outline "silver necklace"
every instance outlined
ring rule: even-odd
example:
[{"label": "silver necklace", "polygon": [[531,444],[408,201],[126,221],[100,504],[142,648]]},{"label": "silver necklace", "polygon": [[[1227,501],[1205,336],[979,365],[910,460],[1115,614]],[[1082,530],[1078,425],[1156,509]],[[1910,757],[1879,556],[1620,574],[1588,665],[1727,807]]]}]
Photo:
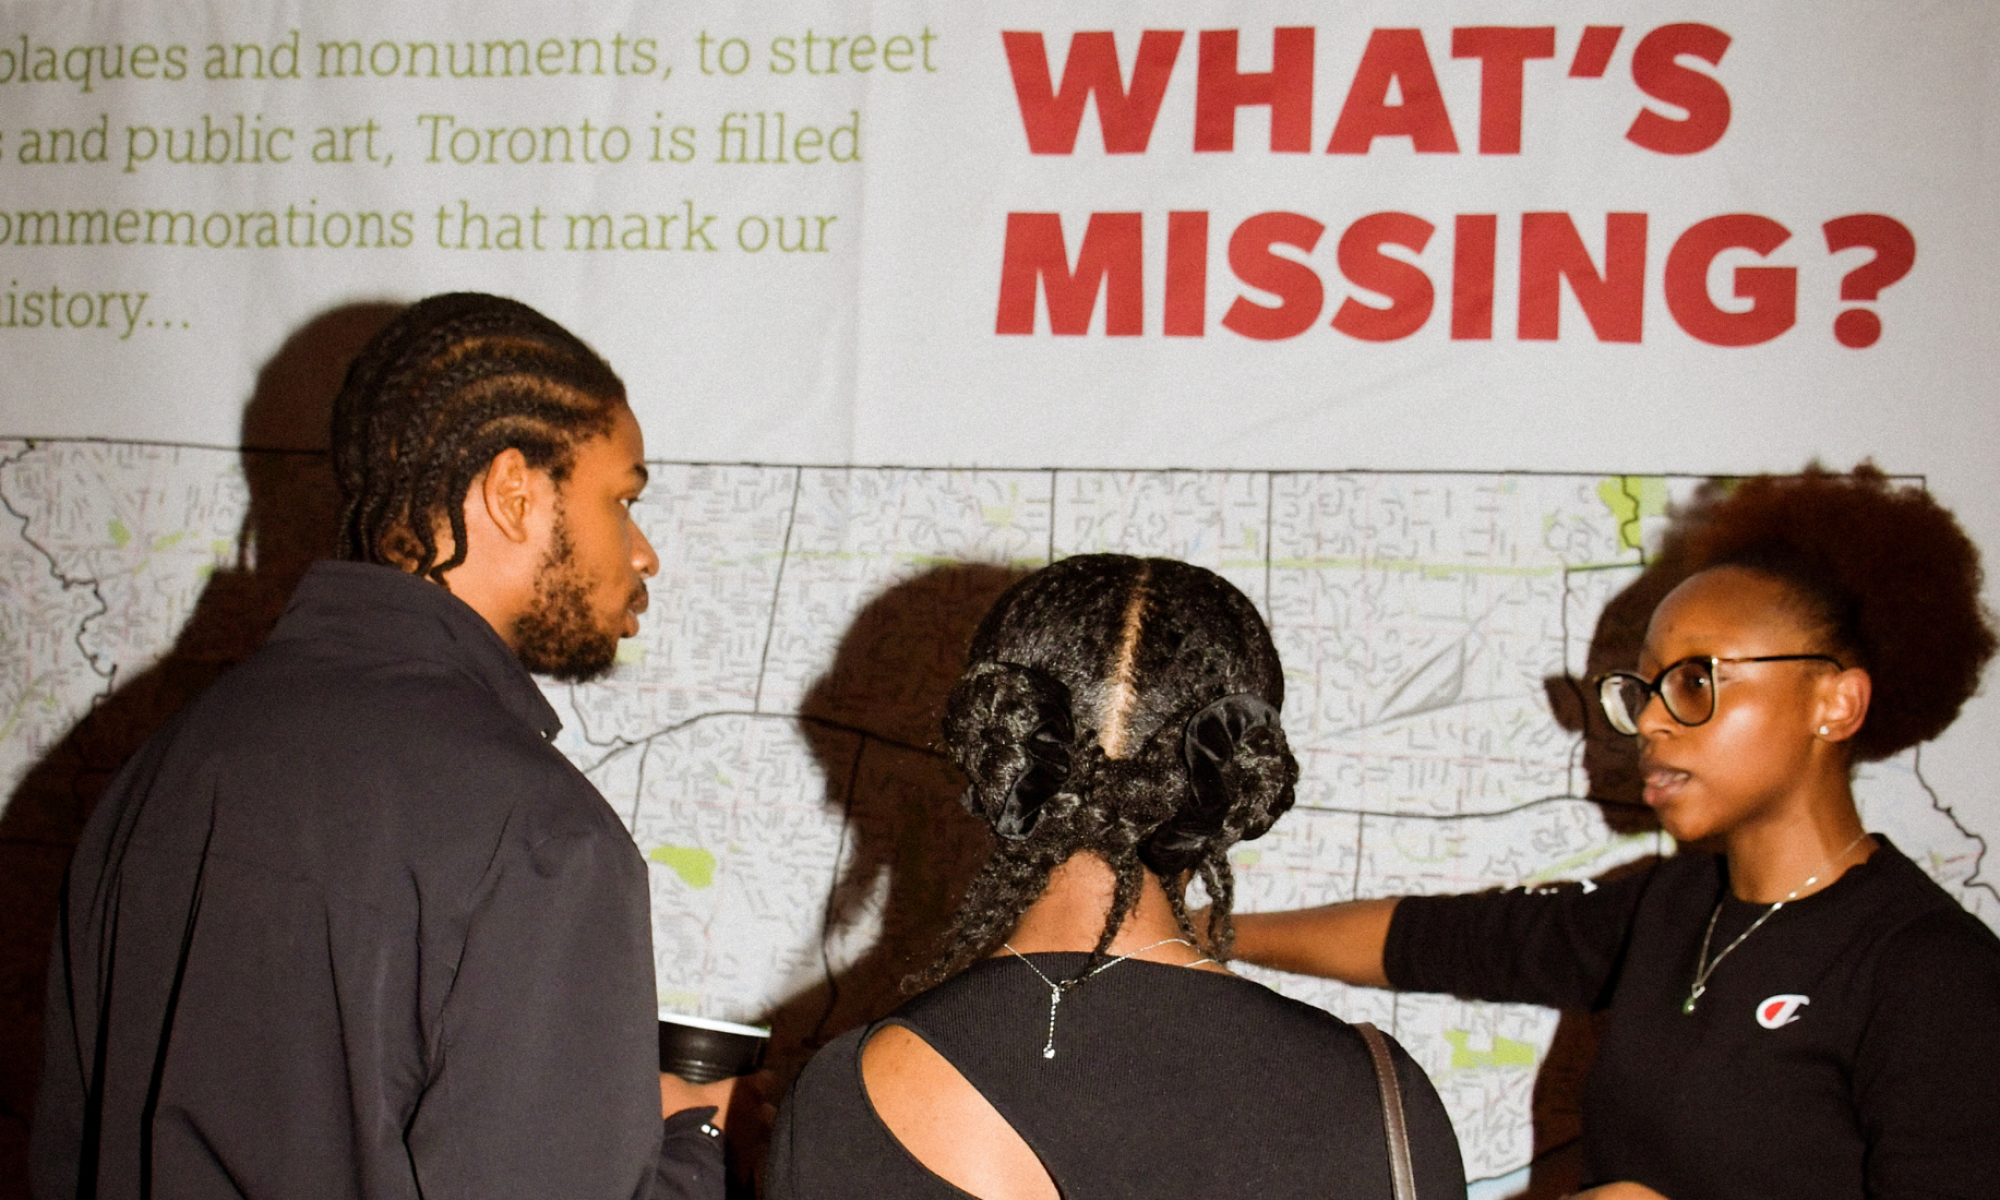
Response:
[{"label": "silver necklace", "polygon": [[[1008,943],[1003,942],[1003,947],[1031,969],[1049,989],[1050,999],[1047,1038],[1042,1054],[1043,1059],[1055,1058],[1054,1038],[1057,1010],[1064,993],[1078,987],[1095,976],[1139,954],[1169,944],[1179,944],[1194,948],[1192,943],[1183,938],[1176,937],[1162,940],[1116,957],[1073,979],[1058,981],[1052,980],[1031,961]],[[1191,967],[1215,961],[1205,957],[1184,965]]]},{"label": "silver necklace", "polygon": [[1689,993],[1681,1008],[1682,1014],[1692,1014],[1700,997],[1705,993],[1707,980],[1726,957],[1780,909],[1818,882],[1821,874],[1830,869],[1868,835],[1864,831],[1833,856],[1801,884],[1780,901],[1773,903],[1711,961],[1708,957],[1709,946],[1724,901],[1718,900],[1705,932],[1697,964],[1698,968]]}]

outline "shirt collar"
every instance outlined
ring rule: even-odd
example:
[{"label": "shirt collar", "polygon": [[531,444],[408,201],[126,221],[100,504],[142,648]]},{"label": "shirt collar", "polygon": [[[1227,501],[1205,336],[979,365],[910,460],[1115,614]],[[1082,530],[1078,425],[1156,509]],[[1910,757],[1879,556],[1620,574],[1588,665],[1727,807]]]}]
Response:
[{"label": "shirt collar", "polygon": [[482,615],[441,586],[395,568],[359,562],[325,560],[310,566],[272,635],[273,639],[308,638],[337,640],[385,657],[436,661],[462,669],[486,686],[505,710],[549,740],[561,729],[561,722],[517,656]]}]

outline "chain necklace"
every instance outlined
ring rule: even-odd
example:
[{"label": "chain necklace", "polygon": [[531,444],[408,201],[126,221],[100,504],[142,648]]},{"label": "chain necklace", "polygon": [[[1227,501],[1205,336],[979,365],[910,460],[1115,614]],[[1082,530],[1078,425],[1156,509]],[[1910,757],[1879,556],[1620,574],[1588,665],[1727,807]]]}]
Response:
[{"label": "chain necklace", "polygon": [[[1165,939],[1116,957],[1073,979],[1058,981],[1052,980],[1028,958],[1009,944],[1003,941],[1003,947],[1031,969],[1049,989],[1050,999],[1047,1039],[1042,1054],[1043,1059],[1055,1058],[1054,1038],[1057,1010],[1064,993],[1076,988],[1097,975],[1139,954],[1169,944],[1178,944],[1194,948],[1192,943],[1183,938],[1175,937]],[[1184,965],[1191,967],[1215,961],[1205,957]]]},{"label": "chain necklace", "polygon": [[1700,997],[1705,993],[1707,980],[1726,957],[1780,909],[1819,882],[1820,875],[1829,870],[1869,835],[1864,831],[1833,856],[1801,884],[1780,901],[1773,903],[1710,962],[1708,953],[1713,933],[1724,902],[1718,899],[1705,932],[1698,960],[1698,968],[1688,995],[1681,1008],[1682,1014],[1692,1014]]}]

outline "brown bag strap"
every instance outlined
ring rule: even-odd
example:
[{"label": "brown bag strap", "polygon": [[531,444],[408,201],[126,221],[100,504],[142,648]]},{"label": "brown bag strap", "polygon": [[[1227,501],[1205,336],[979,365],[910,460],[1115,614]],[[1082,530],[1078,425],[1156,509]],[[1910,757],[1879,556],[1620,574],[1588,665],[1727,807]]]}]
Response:
[{"label": "brown bag strap", "polygon": [[1417,1200],[1409,1141],[1399,1083],[1386,1039],[1372,1023],[1362,1022],[1353,1026],[1367,1043],[1373,1062],[1382,1104],[1394,1200]]}]

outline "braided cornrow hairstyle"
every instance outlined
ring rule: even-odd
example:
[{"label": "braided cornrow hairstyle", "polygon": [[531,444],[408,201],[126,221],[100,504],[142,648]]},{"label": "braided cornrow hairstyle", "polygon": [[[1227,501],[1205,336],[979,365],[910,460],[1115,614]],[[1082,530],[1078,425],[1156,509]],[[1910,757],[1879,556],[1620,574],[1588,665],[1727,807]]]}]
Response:
[{"label": "braided cornrow hairstyle", "polygon": [[1897,487],[1876,467],[1867,463],[1844,475],[1813,466],[1800,475],[1751,477],[1688,518],[1685,543],[1691,571],[1735,565],[1765,574],[1785,585],[1819,645],[1814,648],[1871,673],[1872,697],[1864,725],[1849,743],[1857,761],[1882,759],[1943,733],[1978,686],[1980,675],[1997,647],[1992,621],[1979,599],[1983,580],[1978,551],[1949,511],[1919,487]]},{"label": "braided cornrow hairstyle", "polygon": [[1207,886],[1213,907],[1207,954],[1225,960],[1232,942],[1230,846],[1263,835],[1293,803],[1298,767],[1275,716],[1284,690],[1281,665],[1264,621],[1241,591],[1209,571],[1175,560],[1099,554],[1068,558],[1026,577],[1001,596],[975,633],[965,672],[947,699],[944,744],[970,780],[964,803],[993,827],[1000,842],[970,886],[935,964],[912,984],[928,987],[992,951],[1045,889],[1053,869],[1081,850],[1098,853],[1116,874],[1113,902],[1094,953],[1104,955],[1140,895],[1147,869],[1158,877],[1185,936],[1201,945],[1179,894],[1180,876],[1195,871]]},{"label": "braided cornrow hairstyle", "polygon": [[[578,445],[611,430],[616,412],[625,402],[624,386],[606,363],[576,337],[537,311],[512,299],[477,293],[453,293],[429,297],[407,308],[366,346],[351,365],[332,412],[332,461],[342,500],[337,552],[341,558],[394,566],[445,584],[444,574],[463,562],[468,544],[462,505],[472,481],[504,450],[519,449],[530,466],[564,482]],[[441,525],[451,529],[453,553],[440,563],[436,532]]]}]

